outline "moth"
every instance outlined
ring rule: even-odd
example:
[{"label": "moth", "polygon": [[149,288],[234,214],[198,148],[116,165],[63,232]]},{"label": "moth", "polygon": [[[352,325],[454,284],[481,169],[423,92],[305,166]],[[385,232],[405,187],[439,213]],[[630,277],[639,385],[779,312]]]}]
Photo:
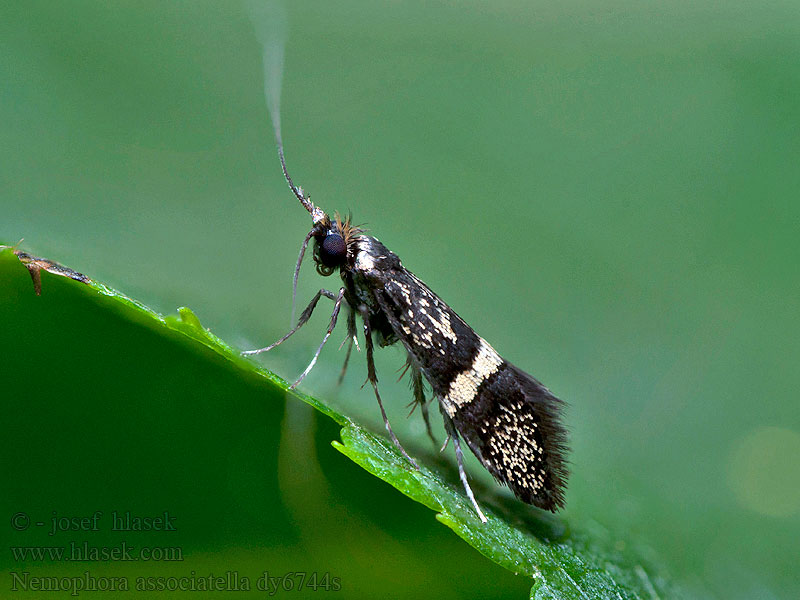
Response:
[{"label": "moth", "polygon": [[295,388],[312,369],[336,325],[342,306],[347,310],[347,349],[342,375],[347,367],[353,344],[358,344],[356,318],[362,319],[368,376],[391,440],[414,468],[419,468],[400,443],[390,425],[381,399],[373,357],[375,341],[381,347],[401,342],[407,353],[406,368],[410,373],[414,407],[419,405],[429,434],[431,433],[424,380],[428,382],[441,412],[448,441],[452,439],[463,489],[483,522],[487,521],[475,498],[463,466],[462,439],[489,472],[523,501],[554,512],[565,504],[567,434],[560,422],[561,402],[544,385],[504,359],[422,281],[404,267],[399,258],[376,239],[337,213],[333,218],[312,203],[300,187],[295,186],[287,170],[282,143],[278,135],[278,152],[283,173],[292,192],[311,216],[313,226],[303,241],[294,273],[293,288],[295,296],[299,271],[309,242],[313,241],[313,258],[318,273],[325,277],[338,273],[342,281],[336,292],[320,288],[290,331],[270,346],[242,353],[249,355],[269,351],[289,338],[307,322],[322,296],[334,302],[328,328],[310,363],[291,387]]}]

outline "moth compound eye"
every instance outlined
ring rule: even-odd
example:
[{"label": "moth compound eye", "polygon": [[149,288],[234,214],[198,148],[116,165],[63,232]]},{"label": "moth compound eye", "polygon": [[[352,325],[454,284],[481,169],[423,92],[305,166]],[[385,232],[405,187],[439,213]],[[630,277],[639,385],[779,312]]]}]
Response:
[{"label": "moth compound eye", "polygon": [[344,239],[339,233],[329,233],[325,238],[319,248],[319,257],[323,265],[327,267],[337,267],[344,263],[347,252],[347,247]]}]

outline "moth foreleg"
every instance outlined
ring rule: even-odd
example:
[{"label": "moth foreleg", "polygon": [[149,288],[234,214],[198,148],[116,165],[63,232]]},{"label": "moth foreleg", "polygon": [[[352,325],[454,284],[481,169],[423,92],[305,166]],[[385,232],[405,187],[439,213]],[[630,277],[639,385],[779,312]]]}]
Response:
[{"label": "moth foreleg", "polygon": [[295,333],[308,321],[314,310],[320,298],[323,296],[335,301],[338,296],[326,289],[320,289],[303,312],[300,317],[296,326],[281,338],[272,344],[266,347],[258,349],[245,351],[241,352],[242,355],[254,355],[271,350],[285,341]]},{"label": "moth foreleg", "polygon": [[374,364],[373,351],[373,344],[369,322],[369,315],[366,306],[362,305],[359,309],[361,314],[364,325],[365,343],[367,360],[368,380],[372,385],[386,428],[392,441],[404,457],[413,465],[415,469],[419,470],[419,466],[404,449],[399,440],[392,429],[387,416],[378,390],[377,381],[377,377]]},{"label": "moth foreleg", "polygon": [[345,288],[343,286],[336,297],[335,295],[335,303],[330,322],[325,335],[322,341],[308,366],[298,378],[290,387],[290,389],[294,389],[304,378],[308,374],[315,364],[324,346],[331,334],[336,324],[345,292]]},{"label": "moth foreleg", "polygon": [[458,433],[452,420],[445,412],[442,412],[445,426],[449,438],[452,438],[455,450],[457,460],[459,475],[466,493],[474,507],[481,521],[485,523],[487,520],[480,508],[476,500],[467,478],[463,463],[463,455],[460,444]]}]

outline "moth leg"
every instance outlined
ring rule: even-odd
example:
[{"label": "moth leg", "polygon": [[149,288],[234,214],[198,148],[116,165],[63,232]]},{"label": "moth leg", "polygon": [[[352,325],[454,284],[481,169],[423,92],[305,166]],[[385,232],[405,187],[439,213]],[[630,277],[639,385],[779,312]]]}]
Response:
[{"label": "moth leg", "polygon": [[444,424],[449,438],[452,438],[455,450],[458,465],[459,475],[467,495],[474,507],[481,521],[485,523],[487,520],[480,508],[475,498],[472,490],[468,482],[463,463],[463,454],[461,449],[459,437],[452,420],[447,414],[443,412]]},{"label": "moth leg", "polygon": [[359,307],[364,325],[365,343],[367,359],[368,376],[368,380],[372,385],[384,422],[386,428],[392,441],[401,453],[412,465],[417,470],[419,470],[419,466],[404,449],[391,427],[387,416],[378,390],[377,381],[377,377],[374,364],[373,349],[373,344],[369,322],[369,316],[366,306],[363,305]]},{"label": "moth leg", "polygon": [[425,424],[427,433],[435,446],[438,445],[433,434],[429,420],[428,403],[425,394],[423,378],[421,371],[412,364],[411,365],[411,380],[414,397],[414,404],[419,405]]},{"label": "moth leg", "polygon": [[296,326],[280,339],[272,344],[266,347],[258,349],[245,351],[241,352],[242,355],[253,355],[268,351],[274,348],[285,341],[301,328],[309,319],[322,295],[335,301],[338,297],[328,290],[320,289],[303,312],[300,317]]},{"label": "moth leg", "polygon": [[348,343],[348,347],[346,353],[342,369],[338,378],[337,385],[341,384],[345,375],[348,365],[354,343],[357,342],[357,338],[355,314],[354,310],[348,305],[347,336],[340,347],[341,348],[346,343]]},{"label": "moth leg", "polygon": [[335,295],[335,303],[330,322],[325,335],[310,363],[294,383],[289,388],[293,389],[301,382],[314,366],[324,346],[331,334],[336,324],[345,292],[345,288],[343,286],[336,297]]},{"label": "moth leg", "polygon": [[343,364],[341,371],[337,380],[337,385],[341,385],[346,373],[353,346],[352,338],[348,338],[345,342],[349,341],[348,346]]}]

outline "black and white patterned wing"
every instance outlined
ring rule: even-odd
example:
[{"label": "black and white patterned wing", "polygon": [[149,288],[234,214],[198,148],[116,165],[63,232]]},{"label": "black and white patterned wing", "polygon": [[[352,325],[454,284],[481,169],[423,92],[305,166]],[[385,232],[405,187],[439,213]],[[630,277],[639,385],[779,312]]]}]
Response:
[{"label": "black and white patterned wing", "polygon": [[500,482],[509,486],[519,499],[545,509],[554,511],[563,505],[566,480],[566,432],[559,422],[560,401],[536,380],[505,360],[422,282],[402,266],[398,258],[375,239],[364,236],[357,272],[366,279],[374,299],[395,334],[431,385],[443,411],[453,422],[458,432],[489,472]]}]

